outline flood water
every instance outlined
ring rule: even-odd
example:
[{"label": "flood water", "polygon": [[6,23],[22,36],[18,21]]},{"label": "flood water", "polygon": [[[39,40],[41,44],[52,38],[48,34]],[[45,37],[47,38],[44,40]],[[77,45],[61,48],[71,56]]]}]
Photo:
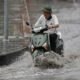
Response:
[{"label": "flood water", "polygon": [[65,53],[64,51],[65,58],[66,60],[64,61],[69,60],[65,63],[67,64],[64,64],[63,68],[57,69],[41,69],[34,67],[33,66],[31,57],[29,52],[25,52],[25,54],[18,59],[19,60],[15,62],[8,66],[1,67],[0,70],[0,80],[80,80],[80,4],[76,2],[75,2],[76,0],[73,1],[73,4],[72,2],[68,2],[60,1],[61,2],[54,0],[35,0],[29,1],[31,0],[26,0],[28,4],[28,7],[30,15],[31,23],[34,24],[40,15],[41,13],[41,8],[45,5],[43,4],[47,5],[51,5],[53,9],[53,12],[58,16],[60,24],[60,28],[57,30],[62,32],[62,36],[64,41],[64,47]]}]

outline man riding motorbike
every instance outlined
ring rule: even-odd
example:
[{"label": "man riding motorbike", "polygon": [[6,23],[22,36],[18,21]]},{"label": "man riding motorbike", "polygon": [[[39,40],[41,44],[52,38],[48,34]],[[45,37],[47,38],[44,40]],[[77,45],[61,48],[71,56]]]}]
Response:
[{"label": "man riding motorbike", "polygon": [[[52,8],[47,6],[48,7],[44,7],[42,10],[42,14],[35,24],[34,28],[37,27],[43,27],[41,26],[45,27],[43,26],[47,27],[48,31],[49,29],[51,33],[51,30],[53,34],[56,30],[57,27],[58,29],[59,25],[58,19],[56,15],[52,13]],[[55,44],[52,44],[52,41],[54,39],[51,39],[50,42],[52,45],[50,46],[52,46],[52,50],[55,51],[55,49],[53,49],[53,45],[55,48]],[[46,43],[42,46],[46,49],[47,49],[47,45]],[[57,32],[58,35],[61,39],[61,33],[59,32]],[[54,38],[52,37],[54,36],[55,39],[57,37],[54,35],[50,35],[50,37]]]},{"label": "man riding motorbike", "polygon": [[31,54],[32,52],[31,56],[32,55],[34,61],[37,62],[39,61],[39,65],[41,62],[48,62],[48,60],[46,56],[45,57],[46,53],[46,52],[51,51],[55,52],[53,53],[58,53],[59,55],[63,55],[63,40],[61,38],[61,33],[59,32],[57,32],[56,28],[60,27],[59,26],[59,24],[58,19],[56,15],[52,13],[52,11],[51,7],[45,7],[44,9],[43,7],[42,14],[35,24],[33,28],[32,29],[33,36],[32,37]]}]

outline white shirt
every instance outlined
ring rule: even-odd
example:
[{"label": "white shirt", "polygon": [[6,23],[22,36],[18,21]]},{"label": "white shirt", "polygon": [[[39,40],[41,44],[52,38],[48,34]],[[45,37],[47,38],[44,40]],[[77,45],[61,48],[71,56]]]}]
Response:
[{"label": "white shirt", "polygon": [[[41,15],[37,22],[35,24],[34,28],[37,27],[37,28],[40,27],[45,27],[45,25],[49,25],[47,26],[52,25],[59,25],[59,23],[58,19],[56,15],[52,14],[52,18],[50,20],[46,20],[44,16],[45,15]],[[54,33],[56,29],[53,28],[53,29],[48,30],[48,33]],[[57,32],[58,36],[59,34],[60,40],[62,37],[61,36],[61,32]]]},{"label": "white shirt", "polygon": [[49,25],[47,26],[52,25],[59,25],[58,19],[56,15],[52,14],[52,18],[50,20],[46,20],[44,16],[45,15],[41,15],[37,22],[36,22],[34,27],[45,27],[45,25]]}]

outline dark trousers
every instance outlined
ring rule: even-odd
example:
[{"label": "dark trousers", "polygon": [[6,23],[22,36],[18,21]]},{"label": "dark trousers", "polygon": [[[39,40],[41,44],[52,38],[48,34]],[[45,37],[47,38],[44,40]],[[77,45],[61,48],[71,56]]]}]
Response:
[{"label": "dark trousers", "polygon": [[56,42],[58,35],[55,33],[49,35],[50,41],[51,50],[55,52],[56,50]]}]

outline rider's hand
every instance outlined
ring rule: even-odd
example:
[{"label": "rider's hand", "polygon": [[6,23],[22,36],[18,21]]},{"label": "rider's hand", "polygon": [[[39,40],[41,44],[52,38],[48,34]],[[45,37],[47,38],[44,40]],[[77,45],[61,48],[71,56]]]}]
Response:
[{"label": "rider's hand", "polygon": [[49,25],[48,27],[49,29],[54,28],[58,28],[60,26],[58,25]]},{"label": "rider's hand", "polygon": [[53,28],[53,25],[49,25],[48,27],[49,29]]}]

